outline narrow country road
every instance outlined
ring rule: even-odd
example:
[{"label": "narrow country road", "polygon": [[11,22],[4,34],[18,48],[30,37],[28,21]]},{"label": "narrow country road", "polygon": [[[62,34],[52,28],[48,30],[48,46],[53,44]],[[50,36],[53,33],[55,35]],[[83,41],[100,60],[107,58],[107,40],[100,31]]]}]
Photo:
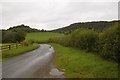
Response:
[{"label": "narrow country road", "polygon": [[59,72],[59,70],[57,70],[57,67],[56,69],[53,63],[54,61],[54,48],[49,45],[45,44],[41,44],[39,48],[35,50],[19,56],[17,57],[15,57],[7,61],[2,63],[2,77],[5,78],[50,78],[61,77],[65,77],[61,74],[64,72]]}]

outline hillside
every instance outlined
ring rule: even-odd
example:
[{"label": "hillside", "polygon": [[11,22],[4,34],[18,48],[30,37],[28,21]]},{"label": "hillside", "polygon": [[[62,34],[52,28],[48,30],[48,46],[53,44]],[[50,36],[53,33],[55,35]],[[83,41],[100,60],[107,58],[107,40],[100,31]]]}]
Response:
[{"label": "hillside", "polygon": [[[2,30],[2,42],[5,43],[11,43],[20,42],[24,40],[27,33],[33,32],[37,32],[41,31],[36,29],[30,28],[30,27],[23,24],[22,25],[14,26],[15,27],[10,27],[10,28],[6,30]],[[1,41],[0,40],[0,42],[1,42]]]},{"label": "hillside", "polygon": [[30,28],[30,27],[23,24],[21,25],[17,25],[19,26],[9,27],[11,28],[7,29],[8,32],[8,30],[15,31],[21,30],[28,33],[31,32],[39,32],[40,30],[32,28]]},{"label": "hillside", "polygon": [[70,32],[75,30],[79,28],[81,28],[94,29],[99,31],[103,31],[102,30],[111,26],[117,22],[118,21],[108,21],[110,22],[106,21],[97,21],[99,22],[95,21],[97,22],[84,22],[74,23],[68,26],[54,30],[52,30],[52,32],[65,33],[70,33]]},{"label": "hillside", "polygon": [[43,42],[49,42],[47,41],[51,38],[59,37],[63,37],[65,35],[62,34],[50,32],[35,32],[31,33],[28,33],[26,36],[26,40],[33,40],[39,43],[43,43],[41,42],[45,43]]}]

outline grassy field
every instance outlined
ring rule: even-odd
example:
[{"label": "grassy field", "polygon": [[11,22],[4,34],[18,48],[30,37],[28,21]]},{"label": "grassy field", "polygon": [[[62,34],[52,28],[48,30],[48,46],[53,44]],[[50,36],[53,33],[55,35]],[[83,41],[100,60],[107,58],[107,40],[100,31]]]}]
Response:
[{"label": "grassy field", "polygon": [[26,37],[26,40],[32,39],[36,41],[41,42],[49,40],[49,38],[58,37],[65,36],[62,34],[49,32],[36,32],[34,33],[28,33]]},{"label": "grassy field", "polygon": [[35,44],[28,46],[20,47],[16,49],[6,50],[2,51],[2,59],[3,61],[7,60],[12,57],[17,56],[24,53],[31,51],[39,47],[39,45],[35,43]]},{"label": "grassy field", "polygon": [[88,53],[85,52],[80,50],[68,47],[66,47],[56,44],[52,44],[55,49],[56,53],[56,63],[57,67],[59,67],[61,69],[65,69],[65,76],[69,78],[117,78],[118,76],[118,64],[114,62],[108,61],[103,59],[99,56],[94,54]]}]

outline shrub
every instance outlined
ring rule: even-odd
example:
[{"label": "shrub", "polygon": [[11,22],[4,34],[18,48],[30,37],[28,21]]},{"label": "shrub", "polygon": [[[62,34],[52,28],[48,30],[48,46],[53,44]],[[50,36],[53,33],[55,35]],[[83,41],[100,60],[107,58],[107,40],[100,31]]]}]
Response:
[{"label": "shrub", "polygon": [[97,46],[98,34],[97,32],[92,30],[86,29],[87,30],[83,29],[79,29],[81,30],[77,30],[74,32],[73,33],[71,36],[71,46],[73,46],[77,47],[81,49],[84,49],[88,51],[96,51],[97,47],[95,46]]},{"label": "shrub", "polygon": [[5,32],[7,31],[3,31],[2,38],[2,42],[5,43],[13,43],[11,42],[15,43],[16,41],[17,33],[15,32],[9,31]]},{"label": "shrub", "polygon": [[63,37],[58,37],[49,39],[49,42],[52,42],[61,44],[65,46],[78,47],[76,48],[84,49],[88,51],[96,51],[97,50],[97,46],[98,34],[97,32],[92,30],[86,29],[79,29],[75,31],[69,35],[67,35]]},{"label": "shrub", "polygon": [[50,38],[48,42],[51,43],[58,43],[65,46],[70,46],[70,35],[65,35],[67,36],[58,37]]},{"label": "shrub", "polygon": [[5,43],[12,43],[19,42],[19,43],[25,39],[26,34],[22,31],[14,31],[8,30],[6,31],[2,31],[2,42]]},{"label": "shrub", "polygon": [[28,42],[24,40],[24,41],[20,43],[24,46],[28,46],[30,44]]},{"label": "shrub", "polygon": [[118,57],[120,56],[120,41],[119,43],[120,39],[120,25],[119,27],[120,24],[116,24],[115,26],[111,27],[103,32],[103,33],[100,34],[99,39],[99,53],[105,58],[113,59],[117,61],[118,61]]},{"label": "shrub", "polygon": [[27,39],[28,44],[30,45],[34,43],[35,41],[33,39],[29,39],[28,41]]}]

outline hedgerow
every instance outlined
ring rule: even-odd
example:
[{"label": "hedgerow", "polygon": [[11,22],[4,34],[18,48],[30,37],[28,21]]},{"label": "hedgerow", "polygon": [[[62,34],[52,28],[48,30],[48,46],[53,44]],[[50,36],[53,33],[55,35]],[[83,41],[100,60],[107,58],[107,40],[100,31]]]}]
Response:
[{"label": "hedgerow", "polygon": [[85,50],[90,52],[94,52],[99,55],[106,59],[110,59],[112,60],[119,61],[120,51],[120,26],[119,26],[120,24],[118,23],[114,24],[116,25],[110,27],[110,28],[107,29],[102,32],[98,32],[94,30],[90,29],[78,29],[73,32],[70,34],[63,37],[58,38],[60,37],[52,38],[48,41],[50,42],[57,43],[61,44],[65,46],[69,46]]}]

